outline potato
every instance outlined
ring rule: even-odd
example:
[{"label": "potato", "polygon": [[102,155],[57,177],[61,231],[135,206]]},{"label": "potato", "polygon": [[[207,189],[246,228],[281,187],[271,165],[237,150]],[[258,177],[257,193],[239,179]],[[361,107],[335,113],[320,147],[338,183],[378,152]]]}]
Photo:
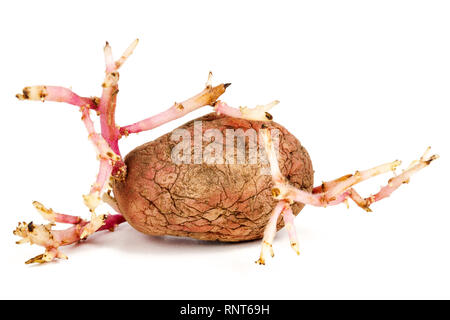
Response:
[{"label": "potato", "polygon": [[[273,197],[271,191],[273,184],[271,174],[263,174],[268,165],[264,165],[258,156],[256,164],[249,163],[248,158],[245,164],[225,164],[225,151],[223,151],[223,163],[175,164],[171,157],[173,149],[180,141],[172,139],[172,132],[136,148],[126,156],[127,175],[124,181],[114,181],[113,189],[120,211],[128,222],[138,231],[152,235],[163,235],[182,236],[205,240],[234,241],[242,241],[262,238],[264,229],[277,202]],[[269,129],[278,129],[280,133],[279,146],[279,163],[282,173],[293,186],[311,192],[313,185],[313,171],[310,157],[299,141],[282,126],[274,122],[264,122]],[[212,113],[187,123],[179,128],[188,130],[193,141],[195,121],[201,121],[203,134],[207,129],[217,129],[226,137],[226,129],[242,130],[254,129],[258,133],[263,122],[246,120],[222,116]],[[300,212],[305,204],[295,203],[292,208],[295,215]],[[212,143],[223,143],[223,150],[228,150],[230,143],[224,140]],[[247,154],[251,148],[248,138],[244,142]],[[284,226],[281,216],[277,224],[278,230]],[[203,140],[203,150],[211,142]],[[232,149],[236,152],[237,142]]]}]

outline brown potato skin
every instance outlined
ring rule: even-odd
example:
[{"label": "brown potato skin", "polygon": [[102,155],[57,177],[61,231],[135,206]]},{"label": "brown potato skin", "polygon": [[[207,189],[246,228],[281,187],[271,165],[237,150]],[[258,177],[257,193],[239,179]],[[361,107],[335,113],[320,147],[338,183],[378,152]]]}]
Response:
[{"label": "brown potato skin", "polygon": [[[259,175],[262,163],[252,164],[174,164],[171,159],[171,150],[179,142],[170,140],[171,132],[157,139],[136,148],[126,156],[127,174],[125,180],[113,182],[113,192],[121,212],[130,225],[142,233],[153,235],[182,236],[205,240],[214,240],[230,242],[242,241],[262,238],[265,226],[276,203],[271,194],[273,183],[270,175]],[[222,116],[212,113],[187,123],[180,127],[189,130],[193,136],[194,121],[202,121],[203,132],[213,127],[222,131],[226,129],[254,129],[258,132],[264,122],[269,129],[276,128],[281,131],[279,164],[283,175],[296,187],[311,192],[313,184],[313,169],[309,155],[296,138],[280,125],[274,122],[252,121]],[[305,205],[296,203],[291,206],[296,216]],[[280,216],[277,227],[281,229],[284,225]]]}]

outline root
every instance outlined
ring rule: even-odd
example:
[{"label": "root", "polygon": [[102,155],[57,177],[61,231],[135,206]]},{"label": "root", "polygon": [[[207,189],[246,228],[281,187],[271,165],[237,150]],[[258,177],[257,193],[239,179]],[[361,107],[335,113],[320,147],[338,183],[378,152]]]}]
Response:
[{"label": "root", "polygon": [[288,203],[284,201],[280,201],[274,209],[267,225],[265,229],[263,238],[261,251],[259,259],[255,262],[261,265],[265,265],[265,256],[269,253],[271,257],[274,257],[274,253],[272,245],[273,240],[275,236],[277,229],[276,230],[277,223],[279,216],[289,207]]}]

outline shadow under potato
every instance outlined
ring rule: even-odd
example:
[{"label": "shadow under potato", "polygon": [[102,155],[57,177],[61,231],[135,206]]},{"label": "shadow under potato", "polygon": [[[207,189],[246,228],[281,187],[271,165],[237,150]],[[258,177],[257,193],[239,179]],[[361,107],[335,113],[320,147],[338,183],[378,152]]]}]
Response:
[{"label": "shadow under potato", "polygon": [[200,240],[187,237],[169,236],[158,236],[146,235],[136,231],[128,224],[122,224],[113,232],[104,231],[93,235],[86,241],[75,244],[66,248],[67,253],[72,255],[77,253],[90,247],[101,247],[121,251],[130,254],[142,255],[144,253],[148,253],[155,256],[168,255],[176,255],[191,254],[196,252],[204,254],[209,251],[217,253],[218,250],[225,252],[237,249],[240,245],[244,245],[250,243],[256,247],[260,245],[260,242],[256,240],[250,240],[240,243]]}]

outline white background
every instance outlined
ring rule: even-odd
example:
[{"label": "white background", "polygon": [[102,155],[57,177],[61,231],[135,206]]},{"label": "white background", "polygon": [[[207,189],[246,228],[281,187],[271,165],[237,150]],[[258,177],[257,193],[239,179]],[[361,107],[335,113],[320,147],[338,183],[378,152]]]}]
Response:
[{"label": "white background", "polygon": [[[156,3],[108,0],[83,2],[39,1],[4,3],[0,13],[1,47],[0,107],[1,151],[0,298],[207,298],[238,299],[287,298],[450,298],[449,142],[450,74],[450,4],[446,1],[167,1]],[[259,253],[260,241],[237,244],[204,243],[188,239],[151,237],[139,233],[127,225],[122,225],[117,232],[97,234],[81,245],[63,248],[70,260],[44,265],[24,266],[25,260],[42,252],[42,248],[28,245],[17,246],[12,231],[18,221],[43,222],[31,205],[32,200],[38,200],[58,211],[89,217],[81,198],[95,178],[98,164],[76,107],[58,103],[18,102],[14,96],[26,85],[41,84],[71,86],[75,92],[87,96],[100,94],[104,67],[102,50],[105,40],[109,41],[117,57],[136,36],[141,40],[136,52],[122,68],[117,113],[118,124],[125,125],[152,115],[201,91],[209,70],[214,71],[215,83],[233,82],[223,99],[233,106],[263,104],[278,98],[281,102],[272,113],[275,119],[301,140],[313,160],[316,184],[354,171],[401,158],[406,166],[430,145],[442,157],[416,176],[391,197],[372,206],[374,212],[369,215],[354,205],[348,210],[342,205],[325,209],[307,207],[296,220],[301,250],[299,258],[290,248],[285,229],[279,232],[274,243],[275,257],[262,267],[254,263]],[[124,139],[121,143],[122,154],[212,110],[207,107],[157,129]],[[391,176],[387,175],[356,188],[364,195],[374,192]]]}]

